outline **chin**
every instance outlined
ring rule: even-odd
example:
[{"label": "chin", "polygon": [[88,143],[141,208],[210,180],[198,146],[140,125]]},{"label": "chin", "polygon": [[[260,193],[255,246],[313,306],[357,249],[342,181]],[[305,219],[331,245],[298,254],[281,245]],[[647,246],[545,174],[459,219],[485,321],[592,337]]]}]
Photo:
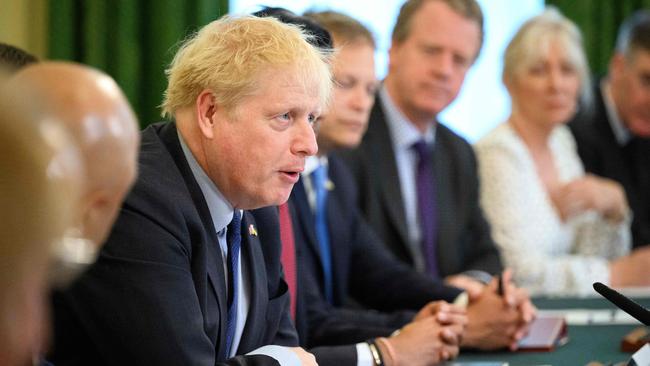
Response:
[{"label": "chin", "polygon": [[630,124],[629,128],[632,133],[637,136],[644,138],[650,138],[650,121],[637,121],[639,122]]}]

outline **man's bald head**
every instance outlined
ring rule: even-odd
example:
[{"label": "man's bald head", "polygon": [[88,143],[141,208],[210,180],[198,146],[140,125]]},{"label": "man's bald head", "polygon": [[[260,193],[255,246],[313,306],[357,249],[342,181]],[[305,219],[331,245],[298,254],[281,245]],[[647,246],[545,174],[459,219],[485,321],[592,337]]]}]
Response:
[{"label": "man's bald head", "polygon": [[35,99],[43,103],[42,113],[59,120],[67,126],[75,139],[82,153],[85,163],[87,178],[80,208],[80,228],[84,237],[100,244],[104,242],[123,199],[134,180],[136,175],[136,161],[139,139],[137,120],[124,95],[111,77],[97,70],[78,64],[58,62],[44,62],[23,69],[10,80],[10,85],[26,89]]},{"label": "man's bald head", "polygon": [[79,154],[64,128],[51,119],[40,119],[31,114],[24,102],[26,98],[17,91],[0,90],[0,208],[0,302],[0,365],[26,365],[42,344],[42,331],[46,322],[44,308],[46,289],[46,275],[51,253],[60,241],[72,218],[82,177],[82,167]]}]

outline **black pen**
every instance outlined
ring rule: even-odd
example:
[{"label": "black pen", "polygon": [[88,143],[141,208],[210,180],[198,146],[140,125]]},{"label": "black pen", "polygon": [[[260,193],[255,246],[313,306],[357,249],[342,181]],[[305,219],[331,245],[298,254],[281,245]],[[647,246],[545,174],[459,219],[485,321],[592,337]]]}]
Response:
[{"label": "black pen", "polygon": [[497,278],[498,282],[498,285],[497,292],[499,296],[503,296],[504,294],[504,290],[503,275],[500,273]]}]

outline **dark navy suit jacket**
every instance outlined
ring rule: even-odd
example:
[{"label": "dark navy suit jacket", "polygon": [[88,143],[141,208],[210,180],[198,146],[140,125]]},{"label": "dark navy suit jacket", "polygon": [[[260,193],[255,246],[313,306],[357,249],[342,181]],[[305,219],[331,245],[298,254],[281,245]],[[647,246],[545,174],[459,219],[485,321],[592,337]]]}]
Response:
[{"label": "dark navy suit jacket", "polygon": [[[48,359],[58,366],[67,365],[212,365],[218,364],[249,365],[278,365],[277,361],[267,356],[240,356],[228,359],[225,348],[225,334],[227,315],[227,301],[222,256],[206,202],[181,150],[175,124],[154,124],[143,131],[139,163],[139,177],[123,206],[108,241],[102,249],[98,261],[71,288],[54,296],[54,349]],[[287,285],[281,278],[279,238],[270,237],[262,242],[248,227],[258,225],[250,213],[245,212],[242,221],[242,259],[249,271],[250,305],[248,316],[237,353],[243,354],[267,344],[297,346],[297,336],[289,317]]]},{"label": "dark navy suit jacket", "polygon": [[[380,336],[386,336],[411,320],[416,310],[433,300],[452,300],[460,293],[458,289],[446,286],[439,282],[415,272],[392,256],[362,217],[356,207],[356,190],[352,177],[343,163],[335,156],[329,156],[329,177],[335,186],[328,194],[328,218],[333,274],[333,304],[329,304],[324,298],[323,274],[314,226],[314,216],[309,206],[302,179],[294,187],[289,202],[294,211],[294,228],[298,257],[299,296],[297,325],[302,343],[310,347],[322,345],[350,345],[332,348],[342,352],[348,346],[347,355],[354,355],[354,359],[339,358],[339,364],[345,359],[351,365],[356,363],[356,352],[350,351],[354,343]],[[345,307],[349,298],[373,310]],[[319,354],[315,352],[320,363]]]},{"label": "dark navy suit jacket", "polygon": [[[490,228],[481,209],[479,199],[479,183],[476,159],[472,147],[462,138],[442,124],[437,124],[434,148],[432,152],[436,188],[438,217],[437,250],[438,268],[442,277],[478,269],[493,275],[502,270],[500,255],[491,236]],[[379,95],[371,112],[368,129],[359,147],[355,150],[346,152],[344,156],[359,187],[359,204],[364,215],[388,248],[401,260],[415,266],[414,253],[408,243],[408,231],[395,155],[381,101]]]},{"label": "dark navy suit jacket", "polygon": [[599,85],[594,91],[595,103],[594,108],[587,110],[583,110],[568,124],[577,142],[578,151],[586,171],[615,180],[624,187],[629,205],[633,212],[632,233],[634,247],[650,244],[650,139],[644,139],[638,138],[638,142],[633,146],[627,147],[620,146],[615,137],[607,113]]}]

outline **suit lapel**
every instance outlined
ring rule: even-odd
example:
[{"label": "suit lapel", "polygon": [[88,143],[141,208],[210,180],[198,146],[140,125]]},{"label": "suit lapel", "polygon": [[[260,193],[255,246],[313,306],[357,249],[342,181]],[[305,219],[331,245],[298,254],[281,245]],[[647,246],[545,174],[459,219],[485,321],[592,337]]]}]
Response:
[{"label": "suit lapel", "polygon": [[242,263],[246,263],[245,269],[249,279],[249,287],[256,291],[250,291],[249,302],[249,308],[247,317],[238,349],[246,351],[253,349],[262,342],[260,338],[263,333],[259,330],[266,321],[266,312],[265,307],[266,301],[269,297],[267,284],[265,278],[266,273],[265,268],[260,266],[261,263],[266,263],[262,253],[260,240],[256,233],[256,226],[251,214],[245,211],[242,222],[241,237]]},{"label": "suit lapel", "polygon": [[[225,326],[227,322],[227,307],[226,309],[227,298],[224,280],[225,278],[223,259],[220,250],[216,231],[212,222],[209,210],[207,204],[199,186],[194,177],[190,167],[185,158],[178,138],[178,134],[174,123],[170,123],[164,126],[160,134],[161,139],[168,149],[185,181],[206,233],[208,237],[206,245],[208,253],[206,267],[210,284],[219,305],[219,314],[221,314],[219,323],[220,327],[219,334],[221,339],[225,339]],[[219,350],[221,359],[226,357],[225,350],[221,346]],[[203,310],[206,311],[206,304],[201,304]]]},{"label": "suit lapel", "polygon": [[[396,228],[402,242],[409,243],[408,230],[405,218],[404,205],[400,187],[399,175],[397,170],[394,151],[388,128],[382,108],[380,99],[378,97],[373,108],[367,135],[368,143],[372,150],[369,156],[373,161],[370,168],[377,171],[371,177],[379,187],[383,206],[385,206],[392,225]],[[409,248],[412,256],[415,257],[414,252]]]}]

